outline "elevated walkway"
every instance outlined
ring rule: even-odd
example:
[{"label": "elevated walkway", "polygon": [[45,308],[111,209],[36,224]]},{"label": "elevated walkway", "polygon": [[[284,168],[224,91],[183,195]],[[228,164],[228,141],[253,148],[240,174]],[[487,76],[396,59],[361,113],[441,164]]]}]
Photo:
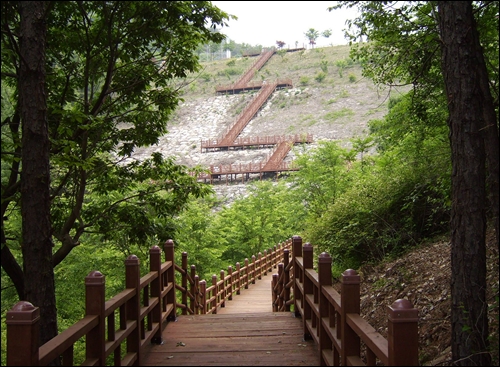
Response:
[{"label": "elevated walkway", "polygon": [[144,355],[141,365],[152,366],[258,366],[308,366],[319,365],[318,347],[312,340],[304,341],[302,318],[296,318],[290,312],[273,312],[269,300],[272,293],[270,274],[250,286],[231,301],[226,301],[225,306],[218,309],[216,314],[178,316],[175,323],[171,323],[164,329],[162,337],[164,345],[151,345]]},{"label": "elevated walkway", "polygon": [[269,59],[274,55],[275,51],[273,48],[262,53],[260,58],[255,61],[240,78],[238,81],[233,84],[225,86],[219,86],[215,89],[217,94],[234,94],[239,93],[243,91],[252,90],[261,88],[262,83],[249,84],[250,80],[254,77],[255,73],[262,68]]}]

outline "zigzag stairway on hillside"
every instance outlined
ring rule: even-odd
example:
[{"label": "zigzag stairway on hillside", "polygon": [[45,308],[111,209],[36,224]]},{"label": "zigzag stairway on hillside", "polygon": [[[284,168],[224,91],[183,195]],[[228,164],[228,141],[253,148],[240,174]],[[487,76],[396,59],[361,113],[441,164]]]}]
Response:
[{"label": "zigzag stairway on hillside", "polygon": [[274,82],[250,82],[253,77],[275,53],[275,48],[264,51],[261,55],[236,83],[228,86],[221,86],[216,88],[216,94],[233,94],[253,90],[260,90],[237,118],[234,124],[224,131],[220,137],[201,140],[201,151],[220,151],[239,148],[277,146],[270,157],[262,162],[245,165],[210,165],[210,173],[200,175],[198,178],[213,183],[215,179],[219,179],[225,174],[227,184],[229,176],[241,174],[243,182],[251,174],[259,174],[261,180],[264,173],[279,173],[285,171],[297,170],[296,166],[283,161],[294,144],[305,143],[312,143],[313,139],[311,134],[303,135],[297,134],[293,136],[260,136],[248,138],[237,138],[277,88],[292,88],[292,80],[278,80]]}]

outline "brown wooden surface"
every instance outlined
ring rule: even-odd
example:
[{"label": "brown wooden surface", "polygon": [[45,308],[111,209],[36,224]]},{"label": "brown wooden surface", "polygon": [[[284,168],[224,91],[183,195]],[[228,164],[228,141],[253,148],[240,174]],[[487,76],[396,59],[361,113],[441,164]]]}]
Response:
[{"label": "brown wooden surface", "polygon": [[226,301],[226,307],[219,308],[216,315],[178,316],[177,321],[169,323],[163,332],[163,345],[150,345],[144,356],[142,365],[203,366],[220,366],[224,365],[239,366],[303,366],[318,365],[319,361],[318,347],[311,341],[303,341],[303,332],[301,318],[295,318],[292,312],[273,313],[271,303],[271,284],[272,274],[268,273],[246,289],[242,289],[240,295],[235,295],[231,301]]}]

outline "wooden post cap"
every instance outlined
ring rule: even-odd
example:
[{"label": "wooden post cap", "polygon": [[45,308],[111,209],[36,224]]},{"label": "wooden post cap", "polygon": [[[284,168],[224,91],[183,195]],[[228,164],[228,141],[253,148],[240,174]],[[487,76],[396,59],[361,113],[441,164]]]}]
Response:
[{"label": "wooden post cap", "polygon": [[313,251],[313,247],[311,243],[308,242],[304,244],[303,247],[303,251]]},{"label": "wooden post cap", "polygon": [[397,299],[391,306],[387,306],[388,308],[388,319],[394,323],[403,322],[418,322],[418,310],[414,308],[413,304],[409,300],[403,299]]},{"label": "wooden post cap", "polygon": [[155,245],[153,245],[150,249],[150,251],[149,249],[150,254],[155,253],[161,253],[161,250],[159,246]]},{"label": "wooden post cap", "polygon": [[133,265],[138,265],[140,262],[139,258],[135,255],[130,255],[126,258],[125,263],[126,266]]},{"label": "wooden post cap", "polygon": [[360,277],[356,271],[352,269],[347,269],[342,273],[341,282],[344,284],[359,284],[360,282]]},{"label": "wooden post cap", "polygon": [[85,281],[85,285],[102,285],[105,281],[105,277],[101,272],[97,271],[92,271],[86,276]]},{"label": "wooden post cap", "polygon": [[30,302],[24,301],[20,301],[15,304],[11,310],[7,312],[6,317],[6,325],[21,324],[32,324],[39,320],[40,316],[40,311],[38,307],[33,306]]},{"label": "wooden post cap", "polygon": [[332,263],[332,259],[330,255],[328,253],[324,252],[323,252],[319,255],[318,259],[318,263]]}]

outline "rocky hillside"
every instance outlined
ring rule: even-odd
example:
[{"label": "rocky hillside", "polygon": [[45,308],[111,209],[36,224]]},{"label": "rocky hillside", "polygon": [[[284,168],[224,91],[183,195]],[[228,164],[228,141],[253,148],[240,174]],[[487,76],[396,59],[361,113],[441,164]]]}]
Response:
[{"label": "rocky hillside", "polygon": [[[361,68],[348,57],[349,48],[344,45],[288,53],[282,56],[275,54],[254,77],[255,81],[283,79],[292,79],[293,88],[275,91],[257,115],[242,132],[241,136],[256,136],[289,135],[306,133],[313,134],[314,142],[307,149],[314,148],[322,140],[336,140],[346,147],[350,144],[349,140],[364,135],[369,120],[383,117],[386,112],[389,97],[400,94],[401,90],[378,89],[371,81],[362,77]],[[237,59],[223,60],[204,64],[201,72],[188,78],[189,83],[183,88],[184,98],[168,128],[170,132],[162,138],[157,146],[137,149],[132,158],[141,159],[155,152],[161,152],[165,155],[176,157],[177,162],[189,166],[199,165],[203,166],[238,163],[257,163],[265,159],[271,152],[272,148],[201,153],[201,140],[217,137],[236,121],[238,115],[254,96],[255,91],[236,95],[215,95],[215,86],[233,84],[256,60],[255,56]],[[218,195],[229,202],[235,197],[245,193],[245,184],[234,182],[230,186],[214,185]],[[293,150],[284,160],[292,160],[295,154]]]}]

